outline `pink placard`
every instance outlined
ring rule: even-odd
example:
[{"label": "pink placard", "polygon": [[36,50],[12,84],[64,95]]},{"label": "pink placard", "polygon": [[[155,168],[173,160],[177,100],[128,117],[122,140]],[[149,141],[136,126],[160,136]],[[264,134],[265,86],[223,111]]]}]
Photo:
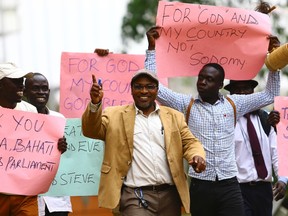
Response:
[{"label": "pink placard", "polygon": [[278,97],[275,97],[274,105],[276,110],[280,112],[280,121],[277,125],[277,147],[278,153],[279,173],[278,171],[279,176],[288,176],[288,165],[287,161],[288,157],[288,97],[280,96],[276,96]]},{"label": "pink placard", "polygon": [[60,111],[66,118],[80,118],[90,100],[89,92],[92,84],[92,74],[96,75],[96,79],[102,78],[104,97],[102,103],[104,108],[108,106],[121,105],[131,103],[133,100],[131,95],[130,84],[131,78],[135,72],[144,67],[144,55],[111,54],[105,57],[100,57],[94,53],[71,53],[63,52],[61,60],[61,70],[60,93]]},{"label": "pink placard", "polygon": [[271,32],[271,25],[268,15],[254,11],[235,8],[221,7],[173,2],[159,1],[157,16],[157,26],[163,27],[160,32],[161,36],[156,42],[156,57],[158,76],[163,77],[188,76],[196,76],[204,64],[212,62],[221,64],[225,70],[225,78],[238,80],[251,79],[256,76],[262,67],[266,56],[269,41],[267,38]]},{"label": "pink placard", "polygon": [[25,195],[36,195],[42,193],[47,192],[55,176],[58,169],[61,154],[58,149],[57,146],[58,139],[62,137],[64,133],[64,129],[66,120],[64,118],[28,112],[14,110],[10,109],[0,108],[0,126],[1,130],[0,135],[0,168],[1,176],[0,193],[5,193]]},{"label": "pink placard", "polygon": [[[110,54],[104,57],[101,57],[94,53],[80,53],[63,52],[61,59],[60,99],[60,112],[67,118],[80,118],[84,111],[90,101],[90,96],[89,94],[92,83],[92,74],[96,75],[96,79],[101,78],[104,95],[102,102],[103,109],[108,106],[122,105],[126,104],[133,103],[133,99],[131,95],[130,81],[135,72],[145,67],[144,66],[145,55],[115,54]],[[167,79],[161,79],[162,84],[167,85]]]}]

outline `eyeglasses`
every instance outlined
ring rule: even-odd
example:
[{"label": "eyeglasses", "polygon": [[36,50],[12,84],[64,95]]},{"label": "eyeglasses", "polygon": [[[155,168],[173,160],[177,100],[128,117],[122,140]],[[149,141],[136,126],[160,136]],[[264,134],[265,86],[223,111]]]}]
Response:
[{"label": "eyeglasses", "polygon": [[134,90],[140,91],[144,90],[144,88],[148,90],[148,91],[152,91],[158,88],[158,86],[153,84],[143,85],[138,84],[134,84],[133,87]]}]

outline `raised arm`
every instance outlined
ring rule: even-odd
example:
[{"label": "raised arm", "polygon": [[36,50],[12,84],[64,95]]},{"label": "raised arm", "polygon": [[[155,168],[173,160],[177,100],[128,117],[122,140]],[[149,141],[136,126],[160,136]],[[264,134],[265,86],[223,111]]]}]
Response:
[{"label": "raised arm", "polygon": [[156,73],[156,64],[155,51],[156,41],[160,36],[159,31],[161,28],[162,27],[154,26],[156,27],[151,27],[146,33],[147,40],[148,42],[148,48],[146,52],[145,67],[147,69]]},{"label": "raised arm", "polygon": [[[84,136],[92,138],[104,139],[104,134],[101,138],[102,131],[101,130],[102,120],[101,122],[102,109],[101,102],[103,97],[103,93],[101,84],[100,83],[98,84],[95,76],[93,74],[92,77],[92,85],[90,90],[90,94],[91,102],[88,104],[86,109],[82,116],[82,131]],[[99,136],[100,133],[100,138]]]},{"label": "raised arm", "polygon": [[[166,87],[160,82],[159,85],[159,89],[157,97],[157,99],[161,104],[175,109],[183,113],[185,113],[186,112],[186,108],[189,103],[191,99],[191,95],[187,95],[175,92]],[[160,36],[160,33],[161,27],[156,26],[151,28],[146,32],[146,33],[148,44],[148,50],[146,51],[145,68],[153,72],[157,73],[156,68],[156,55],[155,51],[156,41]]]}]

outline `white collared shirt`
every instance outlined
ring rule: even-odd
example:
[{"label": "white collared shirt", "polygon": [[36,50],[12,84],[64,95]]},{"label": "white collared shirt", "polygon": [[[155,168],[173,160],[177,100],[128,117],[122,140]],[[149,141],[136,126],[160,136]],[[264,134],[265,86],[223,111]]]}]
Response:
[{"label": "white collared shirt", "polygon": [[[50,212],[72,212],[72,206],[70,198],[70,196],[38,196],[38,210],[39,216],[45,216],[45,204],[46,204],[49,211]],[[47,114],[51,115],[65,118],[61,113],[54,111],[48,109],[49,113]]]},{"label": "white collared shirt", "polygon": [[133,157],[131,167],[128,172],[125,180],[124,184],[130,187],[138,187],[142,186],[163,184],[167,183],[170,184],[174,184],[168,164],[167,160],[166,151],[165,140],[164,142],[165,124],[163,127],[158,113],[160,109],[157,104],[155,111],[149,114],[149,116],[145,116],[142,111],[136,108],[136,115],[134,131],[134,140]]},{"label": "white collared shirt", "polygon": [[[257,172],[255,167],[250,143],[247,131],[247,120],[245,117],[241,117],[238,121],[235,128],[235,152],[238,171],[237,177],[239,182],[242,183],[253,181],[263,180],[258,178]],[[263,156],[268,173],[267,178],[266,176],[265,181],[272,182],[272,165],[276,176],[278,173],[278,167],[277,144],[277,139],[276,134],[273,128],[271,126],[269,137],[266,135],[261,124],[260,119],[258,115],[251,115],[251,120],[255,128],[260,144]]]}]

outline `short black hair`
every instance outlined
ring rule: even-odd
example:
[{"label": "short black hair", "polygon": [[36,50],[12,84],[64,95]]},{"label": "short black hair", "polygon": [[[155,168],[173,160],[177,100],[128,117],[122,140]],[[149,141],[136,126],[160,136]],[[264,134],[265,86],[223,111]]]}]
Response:
[{"label": "short black hair", "polygon": [[216,69],[220,74],[221,78],[221,81],[224,81],[225,76],[225,72],[224,69],[220,64],[216,63],[208,63],[204,65],[201,69],[202,70],[206,67],[212,67]]}]

